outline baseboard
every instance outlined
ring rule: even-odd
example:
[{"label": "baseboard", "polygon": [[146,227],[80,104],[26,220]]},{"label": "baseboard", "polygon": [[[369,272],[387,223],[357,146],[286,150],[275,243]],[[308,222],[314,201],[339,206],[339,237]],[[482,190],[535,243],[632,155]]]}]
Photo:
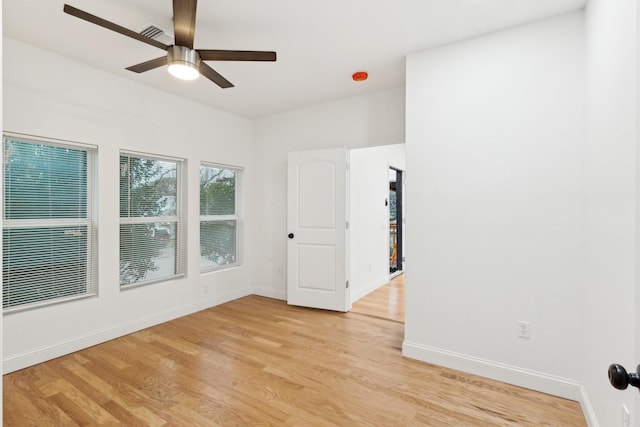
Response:
[{"label": "baseboard", "polygon": [[193,311],[199,311],[232,301],[246,296],[252,295],[252,289],[249,287],[241,290],[227,293],[223,295],[216,295],[205,299],[199,302],[198,306],[198,310]]},{"label": "baseboard", "polygon": [[600,425],[598,421],[596,416],[595,411],[588,396],[586,389],[581,385],[580,388],[580,400],[579,402],[584,415],[587,422],[588,427],[599,427]]},{"label": "baseboard", "polygon": [[356,290],[352,287],[351,299],[353,303],[381,287],[389,283],[389,276],[384,277],[380,278],[375,281],[370,283],[364,287]]},{"label": "baseboard", "polygon": [[252,289],[254,295],[262,296],[264,297],[281,300],[286,301],[287,299],[287,295],[286,290],[277,290],[264,288],[254,287]]},{"label": "baseboard", "polygon": [[405,341],[402,347],[403,356],[429,363],[473,374],[511,384],[576,401],[581,401],[580,384],[575,380],[520,368],[497,362],[457,353],[442,349],[422,345]]},{"label": "baseboard", "polygon": [[15,371],[87,348],[134,332],[181,317],[252,294],[248,288],[243,290],[213,297],[191,304],[130,322],[122,324],[82,336],[72,338],[66,341],[38,348],[34,350],[3,359],[2,368],[4,374]]}]

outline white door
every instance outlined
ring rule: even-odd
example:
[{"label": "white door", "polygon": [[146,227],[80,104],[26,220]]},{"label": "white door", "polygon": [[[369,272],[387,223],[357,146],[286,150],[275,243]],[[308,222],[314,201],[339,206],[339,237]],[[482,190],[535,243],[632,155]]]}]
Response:
[{"label": "white door", "polygon": [[342,148],[288,153],[288,197],[287,276],[287,298],[288,304],[346,312],[352,309],[348,287],[347,260],[347,187],[348,183],[347,158],[347,149]]}]

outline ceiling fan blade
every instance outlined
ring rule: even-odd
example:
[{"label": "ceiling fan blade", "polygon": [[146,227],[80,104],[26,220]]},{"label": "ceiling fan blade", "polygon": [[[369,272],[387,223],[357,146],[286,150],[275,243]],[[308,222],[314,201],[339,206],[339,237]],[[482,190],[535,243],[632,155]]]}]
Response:
[{"label": "ceiling fan blade", "polygon": [[94,24],[140,41],[155,47],[166,50],[169,46],[148,37],[142,35],[133,31],[101,18],[83,11],[67,4],[65,4],[63,10],[66,13],[86,21]]},{"label": "ceiling fan blade", "polygon": [[197,0],[173,0],[173,14],[175,41],[175,45],[183,46],[193,50],[195,27]]},{"label": "ceiling fan blade", "polygon": [[203,62],[201,62],[199,68],[200,73],[205,77],[215,83],[222,88],[227,88],[234,87],[234,85],[206,64]]},{"label": "ceiling fan blade", "polygon": [[202,60],[229,61],[276,61],[276,52],[268,51],[246,51],[224,50],[197,50]]},{"label": "ceiling fan blade", "polygon": [[138,64],[126,68],[126,69],[133,72],[140,73],[148,71],[159,67],[167,64],[167,56],[163,56],[158,58],[154,59]]}]

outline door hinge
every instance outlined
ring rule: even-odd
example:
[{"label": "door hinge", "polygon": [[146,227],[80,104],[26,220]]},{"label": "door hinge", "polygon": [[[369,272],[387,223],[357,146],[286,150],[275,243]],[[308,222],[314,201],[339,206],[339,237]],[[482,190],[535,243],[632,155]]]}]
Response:
[{"label": "door hinge", "polygon": [[346,289],[349,289],[349,280],[347,280],[346,283]]},{"label": "door hinge", "polygon": [[346,221],[346,229],[349,229],[349,221]]}]

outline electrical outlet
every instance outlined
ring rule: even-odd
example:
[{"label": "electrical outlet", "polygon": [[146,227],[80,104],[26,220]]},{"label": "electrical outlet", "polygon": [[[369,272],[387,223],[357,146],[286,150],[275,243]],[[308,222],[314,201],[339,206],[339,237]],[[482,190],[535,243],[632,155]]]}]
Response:
[{"label": "electrical outlet", "polygon": [[205,284],[204,287],[204,294],[208,294],[209,288],[208,289],[208,284]]},{"label": "electrical outlet", "polygon": [[531,337],[531,325],[529,321],[524,321],[520,320],[519,322],[518,320],[518,337],[526,339],[530,339]]},{"label": "electrical outlet", "polygon": [[630,427],[630,412],[628,408],[627,408],[625,404],[623,404],[622,407],[622,427]]}]

